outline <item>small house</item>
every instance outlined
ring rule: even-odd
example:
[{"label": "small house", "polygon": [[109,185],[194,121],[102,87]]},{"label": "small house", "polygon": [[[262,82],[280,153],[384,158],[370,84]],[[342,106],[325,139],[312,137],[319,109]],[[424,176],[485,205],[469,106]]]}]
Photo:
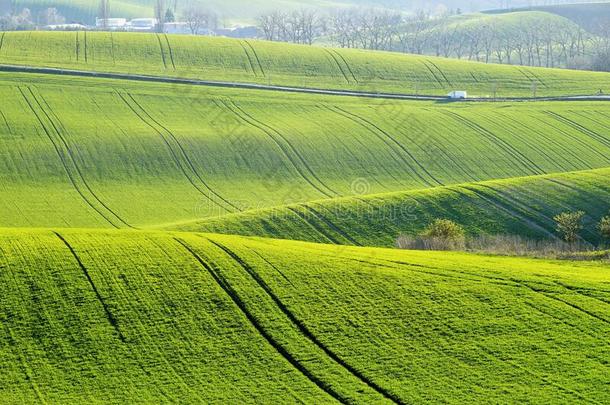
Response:
[{"label": "small house", "polygon": [[104,19],[96,18],[96,28],[101,29],[103,28],[114,31],[117,30],[124,30],[127,25],[127,19],[123,18],[110,18]]}]

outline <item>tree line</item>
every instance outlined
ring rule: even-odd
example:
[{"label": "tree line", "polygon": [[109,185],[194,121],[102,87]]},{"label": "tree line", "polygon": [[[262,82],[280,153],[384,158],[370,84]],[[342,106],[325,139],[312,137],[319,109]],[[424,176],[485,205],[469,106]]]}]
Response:
[{"label": "tree line", "polygon": [[267,13],[259,17],[258,24],[261,36],[266,40],[289,42],[310,45],[318,41],[341,47],[393,51],[416,54],[426,54],[491,63],[516,64],[530,66],[586,68],[601,70],[610,70],[610,18],[601,17],[591,24],[591,30],[587,31],[569,20],[554,16],[543,18],[515,18],[508,22],[502,20],[502,16],[482,16],[475,19],[463,18],[459,9],[438,15],[425,11],[419,11],[411,15],[385,10],[363,9],[352,8],[339,10],[329,14],[323,14],[314,10],[278,11]]}]

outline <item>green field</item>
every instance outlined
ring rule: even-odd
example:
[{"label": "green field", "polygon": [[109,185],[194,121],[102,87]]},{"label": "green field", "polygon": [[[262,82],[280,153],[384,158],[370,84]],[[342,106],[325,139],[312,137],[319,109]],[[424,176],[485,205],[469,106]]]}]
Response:
[{"label": "green field", "polygon": [[335,49],[259,41],[201,37],[146,34],[78,32],[8,32],[1,35],[0,64],[58,67],[109,72],[122,72],[175,77],[321,88],[416,94],[444,95],[453,90],[467,90],[472,96],[492,96],[495,87],[499,97],[532,96],[532,84],[537,84],[537,96],[578,95],[596,94],[600,90],[610,94],[610,83],[608,73],[573,71],[562,69],[540,69],[516,66],[496,65],[431,57],[348,49]]},{"label": "green field", "polygon": [[251,211],[171,226],[171,228],[189,231],[247,235],[325,243],[371,246],[394,247],[399,235],[416,235],[422,231],[436,218],[445,218],[466,225],[467,233],[474,236],[484,234],[518,235],[537,239],[554,238],[556,225],[552,217],[568,210],[574,211],[583,210],[588,214],[586,219],[584,237],[594,243],[602,242],[595,228],[600,219],[610,211],[610,169],[597,170],[528,177],[419,190],[333,199]]},{"label": "green field", "polygon": [[116,81],[9,74],[0,77],[0,96],[15,101],[2,107],[1,141],[3,197],[0,203],[0,225],[15,227],[155,227],[237,212],[336,197],[395,192],[471,182],[609,167],[610,163],[609,105],[602,102],[541,103],[439,104],[428,102],[386,101],[276,93],[271,100],[268,92],[198,88]]},{"label": "green field", "polygon": [[0,330],[0,395],[3,403],[62,402],[305,402],[309,403],[434,402],[606,402],[610,399],[607,388],[610,356],[606,348],[610,320],[607,266],[448,254],[348,248],[210,235],[84,231],[4,231],[0,232],[0,317],[3,326]]},{"label": "green field", "polygon": [[[587,210],[585,239],[599,243],[592,225],[610,210],[610,103],[599,101],[542,101],[457,103],[389,100],[37,74],[1,72],[0,77],[0,239],[0,403],[398,403],[609,403],[610,268],[607,262],[534,260],[450,252],[422,252],[391,249],[398,235],[418,233],[435,218],[451,218],[465,226],[469,235],[497,233],[549,239],[555,236],[552,216],[564,210]],[[94,34],[74,34],[7,33],[0,42],[0,63],[195,77],[206,79],[363,89],[366,76],[386,90],[405,91],[418,80],[427,80],[427,93],[444,93],[449,85],[435,84],[423,58],[356,51],[337,54],[330,50],[218,39]],[[527,91],[513,69],[437,59],[438,70],[450,81],[481,89],[499,77],[513,77],[511,95]],[[561,94],[610,83],[609,75],[530,68],[530,72]],[[352,73],[345,77],[330,55],[343,56]],[[255,54],[261,63],[249,64]]]}]

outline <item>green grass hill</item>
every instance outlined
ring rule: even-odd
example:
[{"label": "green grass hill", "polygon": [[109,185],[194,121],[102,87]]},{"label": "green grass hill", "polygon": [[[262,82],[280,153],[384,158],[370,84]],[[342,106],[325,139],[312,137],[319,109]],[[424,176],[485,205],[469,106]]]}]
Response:
[{"label": "green grass hill", "polygon": [[41,66],[190,78],[322,88],[417,94],[444,95],[453,90],[467,90],[471,95],[490,96],[495,88],[499,97],[532,96],[532,84],[537,83],[537,96],[595,94],[600,90],[610,94],[610,75],[606,73],[496,65],[431,57],[348,49],[336,49],[260,41],[172,35],[80,32],[0,32],[0,64]]},{"label": "green grass hill", "polygon": [[[434,217],[448,217],[463,223],[471,234],[500,232],[549,237],[552,215],[564,209],[586,209],[589,239],[592,221],[610,209],[610,103],[599,101],[532,101],[464,102],[404,101],[3,71],[0,82],[0,403],[343,403],[610,403],[610,355],[607,338],[610,332],[610,268],[607,263],[518,259],[450,252],[388,250],[399,233],[415,233]],[[0,33],[0,64],[62,67],[98,71],[333,88],[413,92],[440,94],[456,88],[484,94],[493,83],[501,83],[506,95],[528,95],[532,80],[541,83],[541,94],[591,93],[610,84],[607,74],[483,65],[432,58],[218,39],[147,35],[76,33]]]},{"label": "green grass hill", "polygon": [[66,402],[313,402],[317,403],[514,402],[607,402],[610,398],[607,388],[610,357],[606,346],[610,320],[607,266],[478,256],[354,248],[210,235],[129,232],[131,231],[0,231],[0,399],[3,403]]},{"label": "green grass hill", "polygon": [[0,97],[15,101],[0,106],[1,178],[4,192],[0,201],[0,225],[14,227],[152,227],[250,210],[337,197],[402,191],[488,180],[601,168],[610,166],[609,105],[604,102],[445,104],[289,94],[253,91],[199,88],[110,80],[10,74],[0,74]]},{"label": "green grass hill", "polygon": [[538,239],[551,238],[555,235],[555,224],[553,217],[561,212],[582,210],[587,212],[585,238],[594,243],[601,242],[595,227],[600,219],[610,212],[610,182],[610,169],[599,170],[530,177],[392,193],[341,198],[252,211],[172,226],[170,228],[191,231],[237,234],[350,245],[394,247],[399,235],[415,235],[423,230],[436,218],[447,218],[464,225],[470,235],[492,234],[515,235]]}]

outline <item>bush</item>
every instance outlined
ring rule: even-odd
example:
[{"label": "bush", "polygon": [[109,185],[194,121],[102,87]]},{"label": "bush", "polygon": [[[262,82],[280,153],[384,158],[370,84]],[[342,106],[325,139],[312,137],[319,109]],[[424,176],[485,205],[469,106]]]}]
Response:
[{"label": "bush", "polygon": [[556,224],[556,230],[567,243],[574,243],[580,239],[580,233],[583,229],[583,220],[585,213],[581,211],[575,212],[564,212],[554,217]]},{"label": "bush", "polygon": [[398,237],[397,243],[398,247],[404,249],[427,250],[461,250],[465,249],[465,232],[463,227],[452,221],[444,219],[436,219],[416,238],[405,236]]},{"label": "bush", "polygon": [[610,251],[597,250],[595,246],[584,241],[580,241],[576,243],[569,243],[558,239],[548,240],[529,239],[516,235],[480,235],[475,237],[467,238],[464,245],[447,248],[447,242],[439,248],[439,240],[423,237],[411,237],[403,235],[397,238],[397,248],[413,250],[453,250],[496,255],[516,256],[553,259],[578,260],[610,260]]},{"label": "bush", "polygon": [[610,241],[610,216],[606,216],[604,217],[603,217],[598,225],[598,229],[603,239]]}]

